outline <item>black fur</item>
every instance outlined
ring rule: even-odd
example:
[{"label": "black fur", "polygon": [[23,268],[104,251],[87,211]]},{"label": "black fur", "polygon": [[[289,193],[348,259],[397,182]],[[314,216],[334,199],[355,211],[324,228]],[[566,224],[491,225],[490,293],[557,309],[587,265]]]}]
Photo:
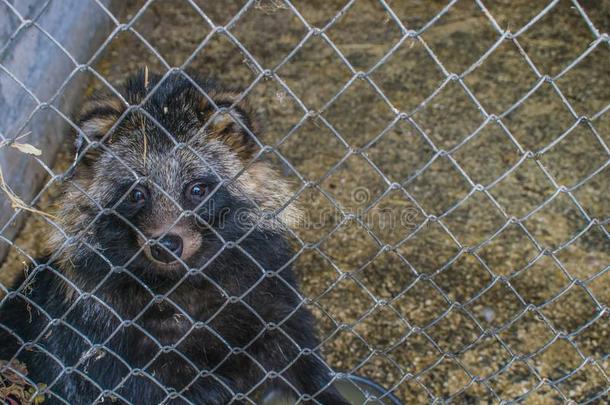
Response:
[{"label": "black fur", "polygon": [[[319,342],[315,335],[312,315],[303,307],[289,263],[292,253],[281,232],[258,227],[237,244],[227,246],[218,236],[227,241],[238,241],[247,230],[228,213],[251,207],[247,199],[234,198],[220,178],[205,180],[217,191],[203,206],[188,206],[188,201],[175,197],[184,208],[196,210],[203,220],[203,225],[192,219],[188,226],[200,232],[203,242],[199,251],[180,268],[167,271],[157,267],[143,254],[136,255],[139,248],[135,231],[127,222],[140,226],[156,218],[155,204],[162,196],[151,191],[149,205],[135,209],[120,198],[131,185],[122,183],[120,179],[109,178],[115,190],[111,198],[96,202],[112,209],[102,215],[84,198],[77,206],[92,222],[87,242],[81,240],[76,249],[79,254],[62,261],[63,251],[52,252],[55,259],[44,258],[5,300],[0,310],[0,360],[18,359],[27,366],[31,381],[48,386],[45,403],[87,404],[104,399],[113,403],[154,404],[164,402],[174,404],[191,403],[202,404],[249,403],[267,389],[281,389],[296,396],[305,395],[313,397],[311,401],[323,404],[347,404],[330,384],[332,373],[316,351]],[[198,111],[183,108],[195,94],[192,86],[184,79],[172,76],[151,99],[145,108],[182,143],[197,128]],[[159,131],[148,128],[149,153],[170,153],[174,143]],[[126,92],[130,103],[139,100],[147,90],[141,74],[129,82]],[[117,155],[131,153],[128,146],[133,139],[110,147]],[[87,120],[98,114],[121,114],[104,106],[85,114]],[[130,123],[116,130],[126,136]],[[100,164],[98,158],[84,163],[94,166]],[[200,82],[208,90],[211,84]],[[249,400],[236,395],[248,395]],[[251,125],[249,116],[244,123]],[[155,77],[150,86],[159,80]]]}]

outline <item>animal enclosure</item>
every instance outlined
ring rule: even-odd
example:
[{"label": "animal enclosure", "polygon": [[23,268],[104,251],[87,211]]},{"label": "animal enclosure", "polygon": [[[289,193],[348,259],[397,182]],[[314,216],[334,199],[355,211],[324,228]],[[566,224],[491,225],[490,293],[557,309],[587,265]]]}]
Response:
[{"label": "animal enclosure", "polygon": [[[55,203],[60,186],[80,164],[74,161],[74,135],[80,130],[71,119],[78,110],[78,99],[102,88],[115,93],[126,76],[142,69],[162,75],[195,72],[237,89],[260,116],[264,129],[257,134],[260,151],[255,159],[269,160],[291,181],[294,193],[285,206],[298,206],[304,214],[288,234],[295,253],[290,262],[298,275],[304,304],[314,312],[321,343],[319,349],[335,372],[370,377],[407,404],[434,403],[607,403],[610,384],[610,201],[610,1],[452,0],[298,0],[205,1],[201,0],[86,2],[91,18],[100,20],[99,43],[87,56],[75,56],[77,45],[56,39],[49,20],[54,0],[32,11],[10,0],[0,0],[0,16],[13,23],[0,27],[0,110],[10,108],[18,97],[28,99],[23,121],[0,123],[1,201],[10,212],[0,224],[0,246],[7,253],[0,271],[0,306],[11,296],[27,294],[28,280],[44,268],[35,260],[46,255],[44,235],[55,225]],[[68,67],[66,77],[30,77],[15,68],[20,43],[31,36],[60,56]],[[38,168],[34,179],[7,176],[12,155]],[[34,123],[42,112],[65,124],[66,132],[61,135]],[[24,399],[53,397],[53,385],[19,390]],[[0,376],[10,372],[27,382],[27,374],[11,359],[0,359]],[[34,89],[40,81],[54,82],[53,90],[42,96]],[[8,379],[0,379],[0,394],[14,394]],[[64,367],[83,372],[87,358]],[[13,283],[29,266],[33,268],[20,286]],[[64,25],[76,25],[79,15],[65,15]],[[240,393],[256,404],[254,393]],[[32,184],[31,197],[21,194]]]}]

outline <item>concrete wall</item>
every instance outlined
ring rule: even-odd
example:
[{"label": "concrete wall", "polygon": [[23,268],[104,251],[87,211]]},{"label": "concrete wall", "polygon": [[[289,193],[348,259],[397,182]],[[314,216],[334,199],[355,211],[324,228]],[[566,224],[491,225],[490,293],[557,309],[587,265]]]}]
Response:
[{"label": "concrete wall", "polygon": [[[52,105],[65,114],[70,115],[79,103],[89,76],[79,70],[79,66],[87,63],[116,26],[112,20],[94,0],[6,0],[0,3],[0,142],[5,143],[0,149],[0,164],[6,185],[22,200],[27,203],[31,202],[49,177],[42,164],[52,165],[61,142],[65,142],[71,128],[62,116],[45,105]],[[0,192],[0,264],[4,260],[10,247],[10,241],[14,240],[22,227],[28,213],[16,211],[4,192]],[[19,142],[31,144],[43,152],[40,156],[22,153],[5,142],[27,133]],[[98,0],[117,15],[121,8],[122,1]]]}]

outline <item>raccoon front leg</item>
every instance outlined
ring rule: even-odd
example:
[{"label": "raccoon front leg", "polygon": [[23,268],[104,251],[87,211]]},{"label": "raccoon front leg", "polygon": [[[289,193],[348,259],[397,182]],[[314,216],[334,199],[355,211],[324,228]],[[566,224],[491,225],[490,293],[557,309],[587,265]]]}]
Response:
[{"label": "raccoon front leg", "polygon": [[[306,403],[316,403],[326,405],[349,405],[331,383],[331,375],[332,371],[316,353],[308,348],[315,347],[316,343],[313,333],[305,332],[298,336],[291,339],[281,332],[275,332],[271,335],[268,331],[257,349],[259,360],[266,370],[275,372],[279,375],[270,384],[270,389],[282,391],[290,396],[302,397],[306,395],[312,398],[308,401],[300,401]],[[301,350],[294,344],[300,345]]]},{"label": "raccoon front leg", "polygon": [[246,401],[237,400],[235,394],[230,391],[227,386],[231,387],[231,391],[235,389],[234,384],[220,383],[218,375],[216,378],[210,377],[200,379],[193,387],[186,392],[185,396],[192,402],[197,404],[216,405],[224,405],[228,404],[237,405],[246,404]]},{"label": "raccoon front leg", "polygon": [[340,405],[350,405],[339,393],[335,387],[331,385],[331,372],[326,364],[313,353],[307,355],[303,355],[289,368],[288,379],[298,390],[302,394],[310,395],[313,398],[312,403],[319,403],[325,405],[335,404]]}]

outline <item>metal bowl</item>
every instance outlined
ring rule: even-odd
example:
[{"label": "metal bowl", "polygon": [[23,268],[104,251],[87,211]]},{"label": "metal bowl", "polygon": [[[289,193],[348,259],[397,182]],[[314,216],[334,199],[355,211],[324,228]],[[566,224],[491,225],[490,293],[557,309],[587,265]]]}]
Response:
[{"label": "metal bowl", "polygon": [[[404,405],[397,397],[380,385],[369,379],[355,375],[346,375],[334,381],[334,385],[347,401],[354,405],[368,404],[375,405]],[[291,405],[295,403],[296,398],[287,397],[275,391],[268,394],[263,401],[263,405]]]}]

